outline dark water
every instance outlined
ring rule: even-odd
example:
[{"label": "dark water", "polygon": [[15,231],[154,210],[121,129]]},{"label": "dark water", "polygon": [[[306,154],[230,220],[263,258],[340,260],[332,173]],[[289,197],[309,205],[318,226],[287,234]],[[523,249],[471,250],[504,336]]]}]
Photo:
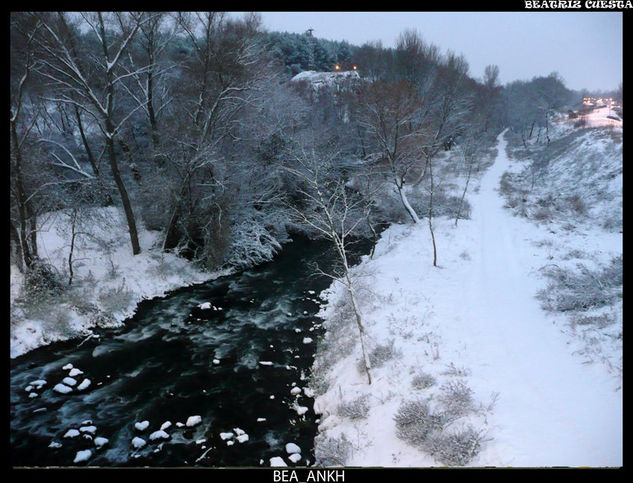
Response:
[{"label": "dark water", "polygon": [[[52,344],[12,360],[10,381],[11,459],[14,466],[72,466],[77,451],[90,449],[93,455],[82,466],[268,466],[270,457],[283,456],[286,460],[285,443],[292,442],[301,447],[300,467],[314,461],[313,442],[316,429],[313,401],[302,392],[297,396],[290,394],[294,385],[305,388],[321,328],[316,314],[320,308],[315,296],[331,282],[328,278],[312,276],[312,263],[317,261],[323,269],[334,259],[327,243],[300,239],[287,246],[274,261],[251,270],[193,287],[178,290],[161,299],[141,302],[135,316],[127,321],[123,329],[103,331],[98,340],[90,339],[78,347],[79,340]],[[61,368],[68,363],[84,372],[76,378],[78,385],[86,377],[92,382],[88,389],[63,395],[51,390],[70,372]],[[167,421],[173,424],[165,430],[170,439],[150,441],[149,435]],[[63,438],[70,428],[79,430],[81,426],[97,426],[94,434],[84,431],[76,438]],[[31,398],[24,388],[39,378],[48,382]],[[176,427],[195,414],[201,416],[203,422],[193,427]],[[108,438],[109,442],[99,450],[89,436]],[[135,436],[143,438],[148,444],[138,451],[131,444]],[[248,436],[248,441],[238,442],[234,428],[242,429]],[[149,420],[150,426],[142,431],[136,430],[133,423]],[[223,310],[202,310],[197,306],[205,301]],[[233,432],[235,436],[229,440],[220,439],[221,432]],[[296,405],[309,408],[303,415],[297,414]],[[49,448],[51,442],[62,443],[60,448]],[[313,342],[303,343],[308,336]],[[273,365],[260,365],[261,360]]]}]

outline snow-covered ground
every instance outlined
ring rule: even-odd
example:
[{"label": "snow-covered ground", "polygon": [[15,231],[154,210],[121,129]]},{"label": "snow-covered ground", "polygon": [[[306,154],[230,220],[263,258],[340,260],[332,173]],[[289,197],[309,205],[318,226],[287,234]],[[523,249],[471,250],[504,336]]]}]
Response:
[{"label": "snow-covered ground", "polygon": [[[116,207],[92,210],[88,223],[90,236],[84,226],[79,228],[73,258],[74,279],[71,287],[49,303],[44,303],[40,300],[29,300],[29,296],[23,293],[23,276],[14,265],[10,270],[10,298],[12,309],[10,354],[13,358],[51,342],[78,337],[87,337],[95,326],[116,326],[135,312],[138,303],[142,300],[164,295],[168,291],[184,286],[205,281],[220,275],[201,271],[185,259],[172,253],[163,253],[160,249],[160,233],[146,230],[141,224],[139,228],[139,240],[143,251],[139,255],[133,256],[122,212]],[[70,219],[67,213],[55,212],[43,217],[38,237],[39,256],[53,266],[64,284],[68,283],[68,257],[70,249]]]},{"label": "snow-covered ground", "polygon": [[[353,325],[341,330],[341,312],[345,295],[343,287],[336,284],[321,295],[330,302],[321,314],[328,332],[319,347],[325,347],[315,361],[316,381],[328,381],[316,390],[315,412],[322,414],[316,446],[317,460],[340,461],[349,466],[408,466],[421,467],[442,465],[440,452],[432,454],[432,445],[414,447],[405,434],[399,439],[394,419],[406,402],[426,400],[434,414],[446,414],[459,387],[468,408],[444,428],[445,437],[470,425],[479,435],[480,451],[465,466],[529,467],[554,466],[622,466],[622,409],[621,374],[599,363],[589,363],[578,351],[581,344],[562,328],[556,316],[543,310],[535,295],[548,284],[541,270],[545,265],[557,263],[571,252],[588,253],[605,262],[622,253],[622,235],[591,226],[565,231],[554,225],[539,225],[511,214],[497,188],[503,171],[519,168],[506,154],[506,140],[500,135],[497,161],[481,178],[478,193],[469,195],[472,211],[470,220],[461,220],[456,228],[452,220],[436,219],[439,268],[432,267],[431,241],[427,224],[390,226],[382,235],[372,260],[366,257],[356,269],[368,347],[382,349],[381,365],[373,368],[371,387],[359,366],[360,348]],[[343,343],[331,339],[354,338],[333,357],[332,348]],[[621,352],[609,356],[621,360]],[[621,344],[609,348],[620,352]]]}]

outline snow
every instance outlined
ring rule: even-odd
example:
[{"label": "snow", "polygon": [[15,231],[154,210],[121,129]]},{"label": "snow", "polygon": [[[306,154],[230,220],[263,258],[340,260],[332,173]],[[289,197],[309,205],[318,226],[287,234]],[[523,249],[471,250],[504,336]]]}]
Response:
[{"label": "snow", "polygon": [[92,425],[88,426],[83,426],[79,428],[79,431],[83,433],[89,433],[93,434],[96,432],[97,428],[96,426]]},{"label": "snow", "polygon": [[[622,380],[599,363],[586,364],[574,350],[574,344],[552,316],[543,310],[535,295],[547,285],[540,269],[549,263],[559,263],[562,254],[574,249],[590,252],[606,260],[622,252],[622,234],[586,227],[568,233],[552,225],[542,226],[511,214],[497,190],[501,175],[515,163],[506,155],[505,140],[500,136],[497,159],[479,181],[478,194],[472,188],[468,197],[472,207],[471,219],[458,221],[439,218],[434,219],[440,267],[432,267],[432,248],[427,224],[393,225],[381,234],[373,259],[366,257],[353,272],[371,295],[359,296],[369,347],[393,340],[398,355],[372,370],[372,386],[357,368],[361,353],[356,332],[349,332],[354,341],[349,349],[318,369],[330,379],[329,388],[315,399],[314,410],[320,415],[319,436],[334,438],[344,436],[355,445],[345,465],[350,466],[438,466],[436,459],[398,438],[393,418],[402,402],[424,397],[436,405],[446,383],[462,380],[472,391],[474,400],[491,409],[463,417],[459,422],[484,429],[486,439],[480,452],[467,466],[526,467],[573,466],[622,466]],[[353,421],[337,413],[342,401],[351,401],[368,394],[369,411],[364,419]],[[320,313],[326,328],[334,322],[334,306],[345,294],[341,284],[333,284],[325,293],[329,303]],[[438,381],[429,389],[415,389],[410,382],[421,369]],[[457,375],[453,368],[466,367]]]},{"label": "snow", "polygon": [[299,446],[294,443],[288,443],[285,445],[285,449],[288,454],[299,453],[301,453],[301,449]]},{"label": "snow", "polygon": [[148,428],[150,424],[149,421],[145,420],[144,421],[138,422],[137,421],[134,425],[135,429],[140,430],[138,431],[143,431]]},{"label": "snow", "polygon": [[291,80],[291,82],[308,82],[316,92],[317,91],[323,88],[335,88],[349,81],[359,81],[360,77],[357,71],[350,71],[325,72],[313,71],[304,71],[294,76]]},{"label": "snow", "polygon": [[56,442],[57,441],[52,441],[48,446],[49,448],[58,449],[56,448],[61,448],[63,446],[62,443]]},{"label": "snow", "polygon": [[232,432],[222,432],[220,433],[220,437],[223,441],[224,440],[230,439],[234,437],[234,433]]},{"label": "snow", "polygon": [[233,431],[234,431],[236,435],[240,436],[245,434],[245,431],[239,428],[234,428]]},{"label": "snow", "polygon": [[64,370],[69,370],[73,369],[73,365],[69,363],[65,365],[61,368]]},{"label": "snow", "polygon": [[169,439],[169,434],[162,430],[157,430],[159,431],[152,432],[149,437],[149,439],[153,441],[159,439]]},{"label": "snow", "polygon": [[160,426],[160,430],[165,430],[172,426],[172,423],[170,421],[166,421]]},{"label": "snow", "polygon": [[92,455],[92,451],[88,449],[84,450],[81,450],[77,452],[75,457],[73,461],[73,463],[77,463],[87,461]]},{"label": "snow", "polygon": [[143,439],[139,437],[134,437],[132,440],[132,446],[137,449],[141,449],[142,448],[146,445],[146,441]]},{"label": "snow", "polygon": [[274,457],[270,458],[270,466],[273,467],[286,467],[287,465],[283,459],[282,457],[276,456],[278,457]]},{"label": "snow", "polygon": [[300,394],[301,392],[301,388],[299,387],[294,387],[290,390],[290,394],[295,396]]},{"label": "snow", "polygon": [[266,418],[260,418],[262,417],[258,418],[257,417],[257,422],[265,422],[266,420]]},{"label": "snow", "polygon": [[[73,285],[69,290],[80,297],[85,306],[91,307],[106,317],[97,317],[95,313],[78,310],[63,297],[45,313],[51,314],[48,320],[44,314],[39,318],[27,318],[14,301],[21,295],[23,278],[14,264],[10,265],[11,303],[18,316],[12,317],[10,332],[10,357],[14,358],[36,348],[53,342],[91,335],[97,321],[105,327],[119,326],[135,313],[138,303],[145,299],[157,297],[177,288],[209,280],[231,272],[227,270],[212,273],[201,271],[190,262],[173,253],[164,253],[160,250],[162,233],[146,230],[141,219],[137,219],[141,254],[132,255],[128,231],[120,228],[126,226],[124,213],[117,207],[92,209],[91,214],[97,218],[90,230],[94,238],[80,236],[76,241]],[[63,274],[67,269],[69,249],[69,219],[63,210],[39,215],[38,244],[41,257]],[[108,305],[108,295],[121,289],[127,296]],[[62,369],[71,370],[74,366],[68,362]],[[53,317],[65,320],[59,325]]]},{"label": "snow", "polygon": [[32,393],[29,393],[29,398],[34,398],[38,396],[38,394],[34,392],[30,392]]},{"label": "snow", "polygon": [[203,303],[198,305],[198,306],[200,309],[205,310],[211,309],[212,305],[210,302],[207,302]]},{"label": "snow", "polygon": [[296,463],[301,460],[301,454],[299,453],[293,453],[288,456],[288,458],[291,462]]},{"label": "snow", "polygon": [[302,342],[305,344],[307,344],[312,343],[313,339],[309,337],[305,337]]},{"label": "snow", "polygon": [[236,438],[239,443],[243,443],[249,440],[249,435],[247,434],[242,434],[238,436]]},{"label": "snow", "polygon": [[186,424],[187,427],[192,427],[200,423],[201,423],[202,419],[201,416],[197,415],[195,415],[188,417],[188,418],[185,424]]},{"label": "snow", "polygon": [[259,361],[259,364],[265,366],[272,366],[273,364],[273,362],[267,361]]},{"label": "snow", "polygon": [[66,394],[72,392],[72,388],[60,383],[56,385],[53,388],[54,391],[62,394]]},{"label": "snow", "polygon": [[76,429],[69,429],[63,436],[63,438],[74,438],[80,435],[80,432]]},{"label": "snow", "polygon": [[77,390],[81,391],[82,390],[87,389],[91,384],[91,380],[86,378],[78,385]]},{"label": "snow", "polygon": [[81,370],[76,368],[72,368],[69,373],[68,376],[71,377],[75,377],[75,376],[83,374],[83,370],[82,372]]}]

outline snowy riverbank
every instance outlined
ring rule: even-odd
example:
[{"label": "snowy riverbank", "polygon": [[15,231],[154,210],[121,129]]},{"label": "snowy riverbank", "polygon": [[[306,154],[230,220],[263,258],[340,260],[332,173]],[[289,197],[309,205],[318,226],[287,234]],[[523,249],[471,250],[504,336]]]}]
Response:
[{"label": "snowy riverbank", "polygon": [[[89,336],[95,326],[117,326],[134,313],[140,301],[157,297],[180,287],[202,282],[222,275],[203,272],[183,258],[171,253],[163,253],[160,249],[160,234],[140,227],[139,236],[142,251],[139,255],[133,256],[120,209],[111,207],[97,210],[91,213],[90,235],[83,234],[84,230],[78,229],[73,256],[73,283],[60,294],[48,300],[32,300],[23,290],[23,276],[14,265],[10,270],[11,331],[10,356],[14,358],[38,347],[57,341]],[[70,218],[63,212],[57,212],[41,218],[43,222],[38,235],[38,243],[41,259],[53,266],[61,283],[67,286],[69,278],[68,259],[70,248]]]},{"label": "snowy riverbank", "polygon": [[[568,231],[554,223],[539,225],[512,215],[498,191],[501,174],[516,168],[506,154],[506,141],[500,137],[497,161],[481,178],[478,193],[468,196],[473,207],[470,220],[435,220],[439,268],[433,268],[430,236],[427,224],[392,226],[382,234],[372,261],[368,257],[355,269],[368,344],[374,355],[373,382],[370,387],[359,365],[360,347],[354,325],[347,319],[344,287],[335,285],[321,295],[330,302],[322,313],[328,333],[320,343],[312,385],[316,392],[315,411],[322,415],[315,449],[317,460],[350,466],[539,466],[618,466],[622,464],[622,409],[621,374],[597,360],[589,360],[581,350],[586,342],[574,337],[559,316],[544,311],[535,295],[548,285],[542,270],[546,265],[575,263],[578,255],[603,263],[622,254],[622,235],[587,226]],[[602,347],[608,360],[621,362],[621,342]],[[621,304],[617,303],[619,327],[621,332]],[[410,431],[415,425],[431,430]],[[432,418],[445,424],[431,425]]]}]

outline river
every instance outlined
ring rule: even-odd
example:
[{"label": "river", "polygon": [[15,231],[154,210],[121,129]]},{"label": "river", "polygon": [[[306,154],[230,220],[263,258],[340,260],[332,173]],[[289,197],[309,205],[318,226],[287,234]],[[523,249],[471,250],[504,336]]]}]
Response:
[{"label": "river", "polygon": [[[268,466],[270,457],[281,456],[288,462],[285,444],[294,443],[302,449],[295,464],[303,466],[313,463],[313,440],[317,432],[317,419],[306,387],[319,337],[323,330],[316,315],[321,304],[317,294],[332,282],[325,276],[314,276],[314,263],[327,270],[334,259],[328,243],[300,238],[286,246],[274,260],[255,268],[195,286],[179,289],[161,298],[144,301],[122,328],[102,330],[97,338],[56,343],[32,351],[11,361],[10,376],[11,460],[12,466],[140,466],[179,467],[186,466],[249,467]],[[61,394],[52,389],[73,371],[82,373],[72,376],[76,383],[69,394]],[[87,389],[77,389],[86,378],[91,382]],[[146,444],[138,449],[132,444],[142,440]],[[74,464],[78,454],[88,458]],[[40,389],[35,381],[47,381]],[[146,428],[135,423],[150,422]]]}]

